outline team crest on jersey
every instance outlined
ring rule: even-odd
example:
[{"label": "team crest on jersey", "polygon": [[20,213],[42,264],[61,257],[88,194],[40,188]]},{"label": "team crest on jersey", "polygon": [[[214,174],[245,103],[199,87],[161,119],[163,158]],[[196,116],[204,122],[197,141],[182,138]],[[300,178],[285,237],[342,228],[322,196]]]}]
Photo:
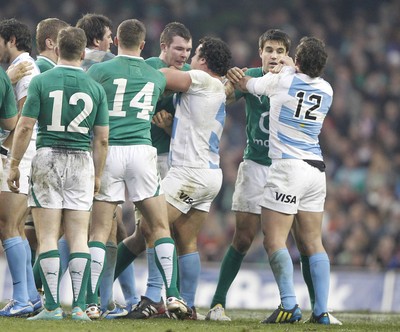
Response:
[{"label": "team crest on jersey", "polygon": [[276,196],[275,198],[277,202],[278,201],[283,202],[283,203],[296,204],[297,200],[296,196],[284,194],[282,193],[275,192]]},{"label": "team crest on jersey", "polygon": [[192,204],[193,203],[193,199],[189,196],[183,192],[181,192],[179,196],[180,199],[184,202],[188,204]]}]

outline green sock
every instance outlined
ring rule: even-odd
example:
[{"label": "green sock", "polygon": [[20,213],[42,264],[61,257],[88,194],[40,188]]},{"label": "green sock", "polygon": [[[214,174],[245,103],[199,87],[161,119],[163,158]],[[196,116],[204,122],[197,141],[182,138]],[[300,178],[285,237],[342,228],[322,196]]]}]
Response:
[{"label": "green sock", "polygon": [[33,268],[36,258],[36,250],[35,250],[31,248],[31,262]]},{"label": "green sock", "polygon": [[226,303],[226,299],[227,293],[238,272],[240,268],[245,255],[240,253],[231,245],[225,255],[222,262],[219,277],[217,286],[210,308],[214,307],[217,304],[221,304],[225,308]]},{"label": "green sock", "polygon": [[39,260],[40,259],[36,259],[34,264],[33,266],[33,270],[35,285],[37,289],[41,289],[42,287],[42,282],[40,273]]},{"label": "green sock", "polygon": [[116,266],[114,276],[114,280],[117,279],[120,274],[135,260],[137,256],[133,254],[125,244],[124,244],[122,240],[118,245]]},{"label": "green sock", "polygon": [[99,304],[98,291],[104,269],[106,262],[106,246],[102,242],[96,241],[89,241],[88,245],[90,252],[91,259],[90,268],[90,275],[87,284],[86,304]]},{"label": "green sock", "polygon": [[174,241],[173,242],[172,238],[167,237],[159,239],[154,243],[155,257],[155,261],[163,279],[165,286],[167,299],[169,297],[174,297],[181,298],[177,286],[177,258]]},{"label": "green sock", "polygon": [[310,300],[311,307],[312,311],[314,309],[315,299],[315,293],[312,280],[311,274],[310,272],[309,257],[304,255],[301,255],[301,269],[303,277],[304,280],[307,286]]},{"label": "green sock", "polygon": [[76,252],[70,254],[69,259],[69,272],[71,277],[73,293],[73,301],[72,308],[79,306],[83,311],[86,309],[86,292],[88,281],[90,274],[90,265],[91,257],[89,253]]},{"label": "green sock", "polygon": [[47,310],[54,310],[60,306],[59,296],[60,274],[60,256],[58,250],[52,250],[47,252],[41,253],[38,258],[38,262],[41,278],[43,284],[43,288],[46,301],[45,302],[45,306]]}]

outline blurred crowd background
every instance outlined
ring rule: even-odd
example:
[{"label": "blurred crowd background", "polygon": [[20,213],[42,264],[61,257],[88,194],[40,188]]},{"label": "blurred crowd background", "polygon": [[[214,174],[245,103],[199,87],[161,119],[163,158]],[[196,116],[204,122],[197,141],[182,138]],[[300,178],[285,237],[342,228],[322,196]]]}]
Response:
[{"label": "blurred crowd background", "polygon": [[[334,102],[325,122],[320,138],[327,169],[327,184],[328,190],[324,223],[324,240],[334,268],[367,268],[373,270],[386,270],[400,267],[400,144],[399,136],[400,122],[400,1],[394,0],[231,0],[227,1],[201,0],[77,0],[60,1],[47,0],[14,0],[0,3],[0,19],[14,17],[29,25],[33,34],[37,23],[46,17],[57,17],[73,25],[84,13],[99,13],[108,16],[113,21],[113,34],[120,22],[129,18],[138,18],[146,24],[147,34],[144,57],[159,56],[159,36],[166,23],[176,20],[184,23],[192,33],[194,48],[203,35],[218,35],[230,45],[234,58],[234,65],[241,67],[259,66],[261,62],[258,54],[258,37],[267,29],[278,28],[287,32],[292,38],[293,48],[291,55],[300,38],[306,35],[319,37],[326,42],[329,52],[328,64],[323,77],[332,84],[334,91]],[[224,174],[224,184],[200,236],[200,250],[203,261],[219,262],[231,241],[234,230],[234,215],[231,211],[231,201],[238,165],[242,159],[246,139],[245,132],[244,104],[239,102],[227,108],[227,119],[221,146],[221,161]],[[259,236],[244,260],[250,263],[266,264],[268,260]],[[125,205],[125,219],[132,228],[131,204]],[[288,242],[294,260],[298,263],[298,253],[292,240]]]}]

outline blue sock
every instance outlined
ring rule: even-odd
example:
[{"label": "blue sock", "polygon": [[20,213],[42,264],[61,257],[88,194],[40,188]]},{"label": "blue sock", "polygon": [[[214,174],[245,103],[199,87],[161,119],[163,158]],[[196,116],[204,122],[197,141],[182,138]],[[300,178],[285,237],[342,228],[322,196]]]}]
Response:
[{"label": "blue sock", "polygon": [[201,269],[201,264],[199,254],[198,252],[195,252],[180,256],[179,255],[178,261],[179,265],[180,279],[180,293],[182,297],[186,302],[189,307],[193,307]]},{"label": "blue sock", "polygon": [[3,246],[6,256],[9,268],[13,283],[13,299],[18,301],[24,304],[28,304],[29,298],[27,289],[26,266],[26,252],[21,236],[16,236],[18,237],[9,238],[3,241]]},{"label": "blue sock", "polygon": [[23,242],[26,253],[26,266],[27,288],[29,300],[34,303],[40,296],[37,290],[34,278],[33,270],[32,265],[32,254],[31,249],[29,243],[27,239],[26,238]]},{"label": "blue sock", "polygon": [[329,294],[330,272],[330,263],[328,255],[324,252],[315,254],[309,257],[310,271],[315,292],[315,296],[314,315],[318,316],[323,313],[328,311],[327,306],[328,298]]},{"label": "blue sock", "polygon": [[293,265],[292,260],[288,251],[285,247],[284,249],[280,249],[273,253],[269,259],[270,265],[274,275],[277,284],[279,289],[280,294],[281,302],[284,308],[288,310],[292,309],[297,303],[297,302],[294,290],[293,273]]},{"label": "blue sock", "polygon": [[114,306],[113,301],[113,291],[114,275],[116,263],[117,255],[117,245],[111,242],[106,242],[106,253],[104,271],[103,269],[102,277],[99,288],[100,295],[101,311],[105,311],[108,309],[113,309]]},{"label": "blue sock", "polygon": [[137,295],[136,290],[134,271],[134,263],[132,263],[128,265],[126,269],[122,271],[118,278],[119,284],[120,282],[121,289],[124,296],[126,305],[128,306],[129,305],[136,304],[140,301]]},{"label": "blue sock", "polygon": [[163,280],[160,272],[156,265],[155,254],[155,248],[147,248],[146,251],[147,255],[148,269],[148,278],[146,291],[145,296],[155,302],[159,302],[161,298],[161,293],[163,285]]},{"label": "blue sock", "polygon": [[58,243],[58,248],[60,255],[61,274],[60,279],[64,275],[67,269],[69,264],[70,252],[69,246],[67,241],[63,235],[59,240]]}]

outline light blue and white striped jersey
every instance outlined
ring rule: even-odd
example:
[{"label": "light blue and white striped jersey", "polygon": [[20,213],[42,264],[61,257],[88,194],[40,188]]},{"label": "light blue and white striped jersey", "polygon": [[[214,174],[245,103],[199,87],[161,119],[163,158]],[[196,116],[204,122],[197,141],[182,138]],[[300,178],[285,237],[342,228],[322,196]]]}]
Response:
[{"label": "light blue and white striped jersey", "polygon": [[171,166],[180,166],[196,168],[219,168],[219,144],[222,133],[226,115],[225,108],[226,97],[223,83],[218,79],[201,70],[192,70],[187,72],[189,73],[192,81],[191,85],[187,92],[178,94],[175,101],[176,105],[176,111],[173,124],[170,149],[169,160]]},{"label": "light blue and white striped jersey", "polygon": [[331,85],[322,78],[312,78],[302,73],[295,73],[294,67],[284,67],[279,74],[268,73],[262,77],[250,79],[247,83],[247,88],[249,92],[257,95],[267,95],[270,99],[270,136],[269,157],[272,159],[284,159],[323,160],[318,137],[320,133],[324,119],[329,110],[332,103],[333,95],[333,91]]}]

